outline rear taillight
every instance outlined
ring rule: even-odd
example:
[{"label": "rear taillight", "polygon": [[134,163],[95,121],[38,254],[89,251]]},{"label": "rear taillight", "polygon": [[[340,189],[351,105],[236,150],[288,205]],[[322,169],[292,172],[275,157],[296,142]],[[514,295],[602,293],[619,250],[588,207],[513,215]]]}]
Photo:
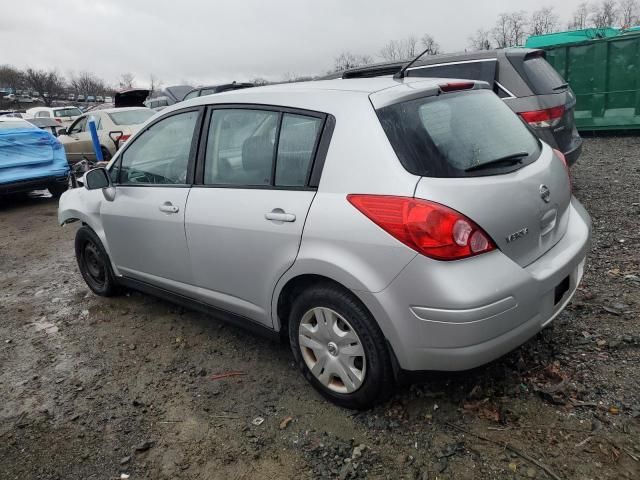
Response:
[{"label": "rear taillight", "polygon": [[556,149],[553,149],[553,151],[560,159],[563,163],[568,177],[570,191],[572,191],[572,183],[571,172],[568,163],[564,154],[560,151]]},{"label": "rear taillight", "polygon": [[489,236],[476,224],[458,212],[440,204],[416,198],[391,196],[351,194],[347,196],[348,201],[367,217],[392,236],[416,251],[428,257],[439,260],[457,260],[493,250],[497,247]]},{"label": "rear taillight", "polygon": [[450,83],[440,84],[439,86],[440,90],[445,93],[450,92],[464,90],[471,89],[475,86],[475,82],[448,82]]},{"label": "rear taillight", "polygon": [[62,120],[58,118],[55,118],[55,121],[60,124],[62,124]]},{"label": "rear taillight", "polygon": [[565,111],[565,106],[559,106],[546,109],[519,113],[521,114],[519,115],[530,125],[534,127],[553,127],[559,124]]}]

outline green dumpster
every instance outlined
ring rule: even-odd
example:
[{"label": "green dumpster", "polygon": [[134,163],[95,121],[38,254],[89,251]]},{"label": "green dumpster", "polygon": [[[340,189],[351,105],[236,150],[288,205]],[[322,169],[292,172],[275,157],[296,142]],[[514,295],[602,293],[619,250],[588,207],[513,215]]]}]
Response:
[{"label": "green dumpster", "polygon": [[610,29],[590,29],[529,37],[525,46],[529,48],[540,48],[545,50],[547,59],[550,63],[569,83],[577,98],[575,114],[576,127],[581,131],[640,129],[640,26],[626,30]]}]

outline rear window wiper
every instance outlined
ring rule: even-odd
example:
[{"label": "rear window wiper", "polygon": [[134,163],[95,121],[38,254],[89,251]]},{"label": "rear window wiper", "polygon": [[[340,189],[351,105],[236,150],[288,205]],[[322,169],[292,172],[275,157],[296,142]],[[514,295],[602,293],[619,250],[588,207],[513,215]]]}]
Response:
[{"label": "rear window wiper", "polygon": [[553,92],[554,91],[565,89],[569,86],[569,84],[565,82],[557,86],[552,88]]},{"label": "rear window wiper", "polygon": [[507,163],[510,165],[516,164],[521,162],[525,157],[529,156],[529,152],[518,152],[501,157],[493,160],[469,167],[463,171],[468,172],[484,169],[491,167],[501,163]]}]

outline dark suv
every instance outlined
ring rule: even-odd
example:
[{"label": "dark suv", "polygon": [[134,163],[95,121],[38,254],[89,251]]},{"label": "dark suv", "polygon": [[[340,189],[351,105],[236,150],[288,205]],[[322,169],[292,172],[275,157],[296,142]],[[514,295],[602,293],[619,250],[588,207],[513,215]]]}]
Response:
[{"label": "dark suv", "polygon": [[[546,60],[544,51],[540,50],[517,48],[441,55],[420,59],[407,69],[406,76],[413,77],[429,77],[469,79],[486,81],[493,87],[493,91],[516,113],[529,124],[540,138],[553,147],[563,152],[570,166],[576,162],[581,152],[582,140],[575,127],[574,116],[576,97],[570,87]],[[395,62],[372,65],[351,69],[326,78],[361,78],[396,74],[407,62]]]}]

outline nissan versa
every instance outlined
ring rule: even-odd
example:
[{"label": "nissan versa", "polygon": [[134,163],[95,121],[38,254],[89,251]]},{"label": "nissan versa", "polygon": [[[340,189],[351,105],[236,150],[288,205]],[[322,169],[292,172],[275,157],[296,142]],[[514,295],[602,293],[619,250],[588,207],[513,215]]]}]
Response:
[{"label": "nissan versa", "polygon": [[228,320],[289,339],[296,361],[311,384],[335,404],[362,409],[389,396],[399,371],[460,370],[482,365],[516,348],[551,322],[568,303],[580,282],[590,241],[590,217],[573,195],[564,156],[539,140],[484,82],[442,79],[380,78],[322,81],[255,88],[196,98],[168,107],[145,124],[112,159],[107,168],[90,170],[83,178],[84,187],[72,189],[60,198],[59,223],[81,222],[74,245],[79,268],[92,292],[110,297],[126,286],[214,312],[222,312]]}]

